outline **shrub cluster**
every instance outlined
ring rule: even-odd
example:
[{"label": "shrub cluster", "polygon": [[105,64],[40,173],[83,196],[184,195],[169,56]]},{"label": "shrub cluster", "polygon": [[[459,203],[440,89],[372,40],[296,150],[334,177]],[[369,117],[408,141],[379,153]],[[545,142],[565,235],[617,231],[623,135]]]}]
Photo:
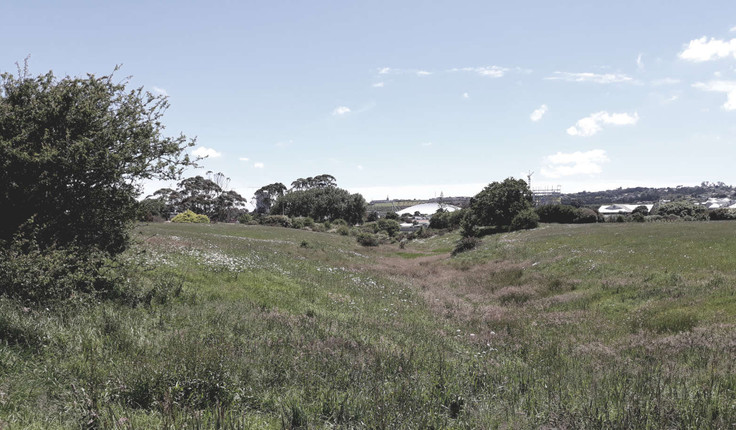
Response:
[{"label": "shrub cluster", "polygon": [[374,234],[366,232],[361,232],[357,235],[356,239],[359,244],[366,247],[373,246],[379,246],[379,238]]},{"label": "shrub cluster", "polygon": [[435,214],[434,214],[430,220],[430,228],[435,229],[448,229],[453,230],[459,228],[465,212],[464,210],[456,210],[458,211],[451,212],[445,211],[441,212],[439,211]]},{"label": "shrub cluster", "polygon": [[552,204],[550,205],[545,205],[535,208],[535,211],[539,217],[539,221],[545,223],[560,223],[564,224],[575,223],[593,223],[598,220],[598,216],[596,212],[591,209],[585,208],[578,208],[570,205],[558,204]]},{"label": "shrub cluster", "polygon": [[467,236],[469,237],[464,237],[459,240],[456,244],[455,248],[453,249],[452,254],[454,256],[460,253],[468,251],[473,249],[482,241],[478,238],[473,236]]},{"label": "shrub cluster", "polygon": [[205,215],[197,214],[190,210],[181,213],[175,216],[171,221],[175,223],[210,223],[209,217]]}]

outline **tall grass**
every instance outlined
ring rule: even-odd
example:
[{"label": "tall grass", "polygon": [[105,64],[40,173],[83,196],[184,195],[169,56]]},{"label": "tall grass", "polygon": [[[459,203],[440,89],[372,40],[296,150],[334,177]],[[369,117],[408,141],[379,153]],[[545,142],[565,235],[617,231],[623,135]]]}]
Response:
[{"label": "tall grass", "polygon": [[105,302],[30,309],[9,300],[0,301],[0,427],[21,428],[591,428],[726,428],[736,423],[736,325],[733,262],[736,241],[730,223],[547,226],[530,231],[485,237],[477,248],[450,258],[448,248],[457,238],[450,235],[408,243],[404,252],[393,246],[366,249],[347,236],[270,227],[154,225],[141,228],[139,245],[128,256],[147,265],[130,282],[141,290],[140,299],[129,303]]}]

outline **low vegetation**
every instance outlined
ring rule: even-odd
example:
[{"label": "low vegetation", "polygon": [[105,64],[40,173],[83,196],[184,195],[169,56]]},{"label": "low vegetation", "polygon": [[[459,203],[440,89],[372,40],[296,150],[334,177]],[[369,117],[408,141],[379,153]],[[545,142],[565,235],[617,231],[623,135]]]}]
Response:
[{"label": "low vegetation", "polygon": [[11,428],[212,428],[223,427],[258,428],[496,428],[685,428],[726,427],[736,420],[736,380],[732,358],[736,351],[736,300],[732,259],[736,246],[730,222],[557,225],[484,237],[474,248],[450,258],[458,233],[376,248],[359,246],[351,236],[255,225],[154,224],[140,228],[135,246],[124,254],[121,263],[144,264],[149,270],[129,272],[123,282],[128,295],[95,302],[59,302],[42,307],[28,306],[6,297],[0,301],[0,421]]}]

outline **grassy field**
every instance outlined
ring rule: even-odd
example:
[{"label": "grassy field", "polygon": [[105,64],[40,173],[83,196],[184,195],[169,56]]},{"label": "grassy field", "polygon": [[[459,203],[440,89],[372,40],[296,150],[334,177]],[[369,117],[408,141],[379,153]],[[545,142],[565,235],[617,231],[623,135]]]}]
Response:
[{"label": "grassy field", "polygon": [[143,303],[125,304],[109,302],[31,309],[0,300],[0,428],[630,428],[734,428],[736,418],[736,222],[680,223],[546,225],[534,230],[485,237],[478,249],[450,258],[457,234],[447,234],[398,246],[360,247],[351,236],[261,226],[152,224],[138,228],[138,244],[126,257],[145,266],[143,273],[131,272],[130,282],[147,292]]}]

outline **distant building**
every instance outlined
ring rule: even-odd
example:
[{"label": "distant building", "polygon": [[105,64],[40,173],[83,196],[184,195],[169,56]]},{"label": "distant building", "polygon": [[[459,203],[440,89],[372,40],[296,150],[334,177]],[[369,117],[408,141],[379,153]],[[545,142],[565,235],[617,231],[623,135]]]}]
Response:
[{"label": "distant building", "polygon": [[417,212],[422,215],[426,216],[430,216],[435,214],[437,210],[442,209],[449,212],[453,212],[460,209],[459,207],[453,205],[436,203],[425,203],[413,206],[412,206],[399,211],[396,213],[400,216],[406,214],[413,215]]},{"label": "distant building", "polygon": [[610,204],[608,205],[603,205],[598,209],[598,213],[606,217],[610,217],[616,215],[620,215],[631,214],[637,207],[641,206],[645,206],[647,209],[647,213],[651,212],[654,205],[652,204]]}]

